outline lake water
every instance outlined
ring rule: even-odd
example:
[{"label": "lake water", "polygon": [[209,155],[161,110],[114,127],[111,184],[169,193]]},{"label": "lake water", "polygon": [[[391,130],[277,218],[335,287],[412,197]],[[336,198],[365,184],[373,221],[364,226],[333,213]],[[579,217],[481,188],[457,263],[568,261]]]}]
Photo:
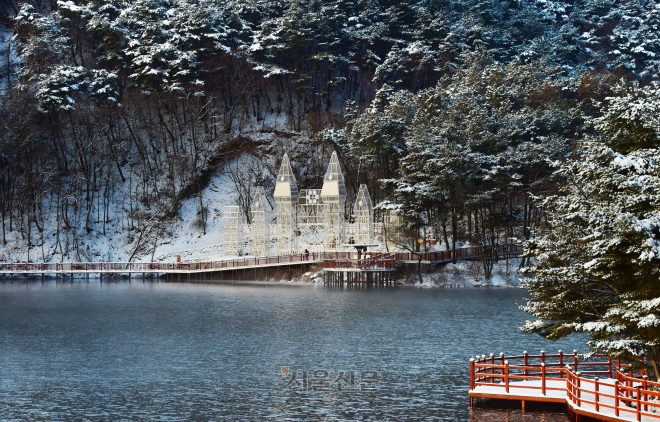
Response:
[{"label": "lake water", "polygon": [[527,317],[517,307],[527,292],[517,289],[435,289],[401,288],[355,291],[286,283],[266,284],[181,284],[137,281],[132,283],[0,281],[0,419],[33,420],[380,420],[512,421],[523,420],[568,421],[563,414],[550,411],[521,415],[519,410],[468,409],[468,359],[478,353],[518,354],[526,349],[530,352],[585,349],[577,339],[553,343],[517,330]]}]

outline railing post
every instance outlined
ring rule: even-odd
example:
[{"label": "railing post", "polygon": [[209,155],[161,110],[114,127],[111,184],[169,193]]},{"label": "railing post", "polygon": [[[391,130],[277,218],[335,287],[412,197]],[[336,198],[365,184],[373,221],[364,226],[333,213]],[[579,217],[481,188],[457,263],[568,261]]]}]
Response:
[{"label": "railing post", "polygon": [[559,376],[561,378],[563,378],[563,371],[560,370],[563,368],[563,352],[560,350],[558,350],[559,358],[558,368],[560,369]]},{"label": "railing post", "polygon": [[[626,386],[632,388],[633,378],[633,373],[632,364],[627,365],[629,370],[629,375],[626,379]],[[632,397],[632,391],[628,389],[626,389],[626,397]]]},{"label": "railing post", "polygon": [[528,363],[528,353],[529,352],[525,351],[523,353],[523,363],[525,368],[524,369],[524,375],[526,376],[528,375],[528,371],[527,367]]},{"label": "railing post", "polygon": [[636,389],[636,419],[637,421],[641,421],[641,386],[637,384]]},{"label": "railing post", "polygon": [[[475,369],[475,384],[477,380],[478,381],[485,382],[486,378],[483,376],[476,376],[477,372],[481,373],[484,369],[483,368],[481,369]],[[476,355],[475,361],[475,364],[480,363],[480,356],[478,355]]]},{"label": "railing post", "polygon": [[506,393],[509,393],[509,362],[507,359],[505,362],[505,389]]},{"label": "railing post", "polygon": [[629,364],[629,369],[630,385],[628,386],[632,387],[633,370],[633,368],[632,364]]},{"label": "railing post", "polygon": [[565,370],[566,374],[566,382],[567,390],[569,397],[572,403],[574,400],[574,395],[573,380],[572,373],[570,367],[570,365],[566,364]]},{"label": "railing post", "polygon": [[612,363],[613,365],[612,357],[610,356],[608,356],[608,368],[609,378],[612,378]]},{"label": "railing post", "polygon": [[578,372],[578,363],[577,350],[573,350],[573,356],[574,360],[573,371]]},{"label": "railing post", "polygon": [[594,380],[595,386],[594,390],[595,396],[595,409],[597,413],[599,410],[599,378],[597,377],[596,376]]},{"label": "railing post", "polygon": [[490,382],[493,383],[494,377],[494,367],[491,365],[494,365],[494,354],[492,353],[490,353],[490,365],[491,363],[490,372],[491,376],[490,378]]},{"label": "railing post", "polygon": [[577,391],[576,398],[576,403],[579,408],[581,405],[581,385],[580,372],[575,372],[576,378],[576,393]]},{"label": "railing post", "polygon": [[619,416],[619,382],[617,378],[614,383],[614,406],[615,416]]},{"label": "railing post", "polygon": [[[504,353],[502,352],[500,352],[500,365],[504,365]],[[504,376],[504,370],[502,369],[500,369],[500,375]],[[500,382],[504,379],[500,378]]]},{"label": "railing post", "polygon": [[542,395],[545,396],[546,394],[546,366],[544,362],[541,363],[541,367]]},{"label": "railing post", "polygon": [[474,358],[470,358],[470,390],[474,390],[475,386],[475,362]]}]

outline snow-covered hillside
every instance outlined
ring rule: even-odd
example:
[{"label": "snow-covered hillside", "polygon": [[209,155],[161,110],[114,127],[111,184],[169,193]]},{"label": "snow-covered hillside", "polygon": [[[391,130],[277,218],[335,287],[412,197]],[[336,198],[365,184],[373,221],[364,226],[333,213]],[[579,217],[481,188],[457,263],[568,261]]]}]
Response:
[{"label": "snow-covered hillside", "polygon": [[[215,173],[205,189],[198,195],[183,202],[177,216],[167,228],[168,235],[161,237],[150,250],[135,257],[133,261],[175,261],[178,254],[185,261],[218,259],[222,257],[223,229],[222,209],[226,205],[235,205],[235,189],[225,174]],[[30,249],[29,260],[41,262],[80,261],[109,261],[124,262],[128,260],[135,247],[135,241],[121,222],[113,221],[107,224],[103,235],[103,222],[94,223],[89,234],[78,240],[78,244],[74,246],[74,252],[65,257],[60,253],[57,243],[57,231],[56,215],[51,212],[44,225],[43,244],[34,245]],[[0,261],[23,262],[28,261],[28,249],[25,241],[16,231],[8,235],[8,244],[4,246],[0,243]],[[208,211],[205,234],[198,224],[200,195]],[[111,208],[121,208],[124,196],[119,194]]]}]

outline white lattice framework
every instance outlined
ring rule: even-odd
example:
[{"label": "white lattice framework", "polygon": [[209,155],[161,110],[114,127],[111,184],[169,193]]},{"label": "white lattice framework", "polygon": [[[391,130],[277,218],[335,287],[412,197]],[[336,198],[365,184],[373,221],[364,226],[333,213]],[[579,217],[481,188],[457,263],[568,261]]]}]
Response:
[{"label": "white lattice framework", "polygon": [[354,208],[355,222],[354,221],[355,233],[354,238],[356,243],[360,243],[364,244],[372,242],[374,232],[373,209],[372,202],[366,184],[361,184],[358,191]]},{"label": "white lattice framework", "polygon": [[337,250],[340,244],[344,243],[345,235],[345,222],[344,218],[346,195],[346,190],[344,178],[336,152],[333,152],[324,179],[323,185],[320,196],[323,203],[324,229],[324,250]]},{"label": "white lattice framework", "polygon": [[243,230],[245,224],[244,219],[239,206],[223,206],[224,232],[224,253],[228,256],[238,256],[243,255],[245,242]]},{"label": "white lattice framework", "polygon": [[383,245],[384,243],[384,224],[381,222],[375,222],[374,225],[374,233],[373,237],[374,243],[377,243]]},{"label": "white lattice framework", "polygon": [[291,254],[297,252],[297,248],[295,232],[297,228],[296,225],[296,207],[299,197],[299,193],[295,177],[292,171],[290,163],[287,154],[284,154],[282,162],[277,178],[274,196],[276,207],[276,228],[275,232],[277,249],[277,253],[281,255]]},{"label": "white lattice framework", "polygon": [[304,189],[300,191],[299,202],[297,208],[298,245],[300,249],[305,249],[315,252],[323,251],[323,243],[325,236],[324,208],[323,203],[320,198],[320,189]]},{"label": "white lattice framework", "polygon": [[270,253],[270,238],[269,234],[270,212],[270,207],[268,204],[262,187],[260,185],[256,190],[251,206],[251,213],[252,223],[250,229],[252,240],[252,255],[257,256],[268,256]]}]

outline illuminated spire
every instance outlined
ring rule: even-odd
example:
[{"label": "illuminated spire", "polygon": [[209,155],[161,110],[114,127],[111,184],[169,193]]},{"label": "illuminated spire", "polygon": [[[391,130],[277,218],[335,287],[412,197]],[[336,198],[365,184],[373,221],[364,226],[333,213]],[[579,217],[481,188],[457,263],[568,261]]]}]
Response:
[{"label": "illuminated spire", "polygon": [[283,201],[290,201],[292,204],[298,201],[299,193],[295,177],[292,171],[289,159],[286,153],[284,154],[277,178],[276,185],[274,193],[274,197],[278,202]]},{"label": "illuminated spire", "polygon": [[333,152],[326,173],[324,177],[324,181],[320,196],[323,199],[324,203],[333,202],[344,202],[346,198],[346,187],[344,182],[344,178],[336,152]]}]

